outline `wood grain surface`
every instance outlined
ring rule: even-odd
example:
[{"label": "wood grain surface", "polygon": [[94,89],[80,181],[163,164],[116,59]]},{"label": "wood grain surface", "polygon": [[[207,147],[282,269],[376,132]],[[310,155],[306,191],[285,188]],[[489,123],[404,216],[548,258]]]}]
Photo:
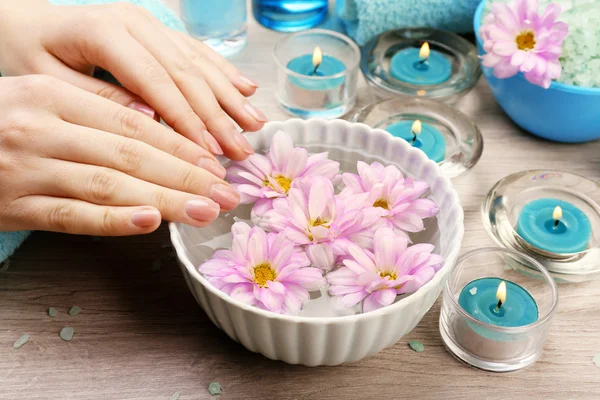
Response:
[{"label": "wood grain surface", "polygon": [[[170,249],[166,224],[149,236],[125,238],[96,238],[36,232],[15,254],[7,270],[0,273],[0,399],[168,399],[177,391],[183,400],[212,398],[207,389],[210,382],[217,381],[223,386],[222,399],[429,399],[435,400],[518,399],[547,400],[600,399],[600,369],[591,362],[594,355],[600,352],[600,282],[560,286],[559,308],[541,359],[528,369],[513,373],[495,374],[473,369],[454,359],[445,349],[438,330],[439,300],[416,328],[394,346],[369,359],[338,367],[310,368],[271,361],[236,344],[212,324],[189,292]],[[466,233],[463,251],[493,244],[484,231],[479,214],[480,205],[489,188],[502,177],[524,169],[543,168],[561,169],[600,180],[600,142],[572,145],[547,142],[522,132],[503,114],[483,80],[456,106],[471,116],[483,132],[485,147],[481,161],[469,174],[455,182],[465,210]],[[231,61],[262,86],[252,100],[272,121],[289,118],[275,104],[271,51],[275,42],[283,35],[262,28],[249,18],[249,47]],[[64,326],[74,327],[74,340],[65,343],[58,336]],[[406,345],[409,340],[421,340],[426,350],[417,354]],[[32,338],[18,351],[11,346],[25,332]],[[363,81],[359,95],[361,105],[370,100],[369,92]],[[66,312],[74,305],[81,306],[82,313],[70,317]],[[46,314],[49,307],[57,308],[59,314],[52,319]],[[162,260],[158,271],[156,260]]]}]

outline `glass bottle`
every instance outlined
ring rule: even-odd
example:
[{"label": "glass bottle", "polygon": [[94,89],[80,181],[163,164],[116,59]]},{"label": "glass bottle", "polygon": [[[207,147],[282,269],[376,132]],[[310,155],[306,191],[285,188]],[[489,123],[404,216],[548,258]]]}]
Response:
[{"label": "glass bottle", "polygon": [[328,14],[328,0],[253,0],[253,14],[256,20],[262,25],[270,29],[283,32],[290,32],[299,31],[311,28],[322,22]]}]

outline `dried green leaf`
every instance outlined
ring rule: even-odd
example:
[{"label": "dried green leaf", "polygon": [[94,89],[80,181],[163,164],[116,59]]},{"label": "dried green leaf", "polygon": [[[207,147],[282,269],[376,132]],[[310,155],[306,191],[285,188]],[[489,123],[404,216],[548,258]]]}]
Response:
[{"label": "dried green leaf", "polygon": [[48,311],[48,316],[53,317],[55,317],[57,314],[57,310],[54,308],[49,308]]},{"label": "dried green leaf", "polygon": [[592,360],[597,367],[600,368],[600,353],[597,353],[593,358]]},{"label": "dried green leaf", "polygon": [[171,400],[179,400],[180,398],[180,392],[176,392],[168,399]]},{"label": "dried green leaf", "polygon": [[59,335],[61,339],[65,341],[69,341],[73,338],[74,330],[72,327],[63,327]]},{"label": "dried green leaf", "polygon": [[423,352],[424,350],[424,345],[419,341],[413,340],[408,343],[411,349],[418,353]]},{"label": "dried green leaf", "polygon": [[220,384],[217,382],[211,382],[208,387],[208,390],[211,395],[218,395],[222,393],[222,389]]},{"label": "dried green leaf", "polygon": [[73,306],[68,312],[69,315],[76,315],[80,313],[81,312],[81,308],[78,306]]},{"label": "dried green leaf", "polygon": [[20,338],[15,341],[13,345],[13,348],[18,349],[28,342],[30,337],[28,334],[23,334]]}]

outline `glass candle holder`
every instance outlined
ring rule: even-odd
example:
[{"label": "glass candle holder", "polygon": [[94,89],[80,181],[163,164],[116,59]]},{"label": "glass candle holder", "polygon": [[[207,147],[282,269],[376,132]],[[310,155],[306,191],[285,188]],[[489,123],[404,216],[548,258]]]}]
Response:
[{"label": "glass candle holder", "polygon": [[[499,246],[525,253],[537,259],[550,273],[558,283],[574,283],[600,279],[600,199],[600,185],[590,179],[563,171],[541,170],[529,170],[520,172],[507,176],[494,185],[485,198],[481,208],[482,220],[486,231]],[[527,274],[537,274],[526,266],[517,263],[513,266]],[[553,215],[557,206],[561,208],[560,218],[554,219]]]},{"label": "glass candle holder", "polygon": [[[353,116],[352,122],[364,123],[374,128],[386,130],[395,136],[402,137],[415,147],[420,148],[432,159],[438,163],[444,175],[449,178],[455,178],[469,171],[477,162],[480,158],[483,150],[483,138],[477,126],[470,120],[468,116],[454,108],[435,100],[423,98],[396,97],[366,106]],[[417,119],[421,122],[422,132],[416,138],[411,134],[412,126]]]},{"label": "glass candle holder", "polygon": [[247,9],[246,0],[180,0],[180,6],[182,19],[191,35],[208,45],[223,56],[230,56],[235,54],[242,50],[246,45],[247,41]]},{"label": "glass candle holder", "polygon": [[[521,369],[534,363],[540,356],[557,307],[558,297],[556,283],[542,265],[531,257],[512,250],[497,248],[483,248],[466,253],[459,258],[444,288],[440,319],[440,332],[443,340],[450,351],[464,362],[481,369],[497,372],[505,372]],[[511,266],[514,262],[525,265],[539,273],[534,277],[516,272]],[[503,304],[498,307],[494,294],[501,290],[498,282],[504,282],[506,291]]]},{"label": "glass candle holder", "polygon": [[[336,32],[318,29],[314,29],[290,35],[284,38],[275,45],[274,56],[276,66],[277,98],[284,110],[293,115],[303,118],[319,117],[329,119],[340,117],[349,111],[355,104],[360,52],[358,46],[347,37]],[[315,65],[314,60],[315,52],[318,47],[322,56],[320,64]]]},{"label": "glass candle holder", "polygon": [[[447,103],[455,102],[471,90],[477,82],[481,74],[476,48],[472,43],[453,33],[436,29],[419,27],[388,31],[373,39],[362,47],[361,68],[370,85],[376,89],[376,94],[381,98],[401,95],[434,98]],[[419,57],[420,51],[426,42],[431,53],[425,63]]]}]

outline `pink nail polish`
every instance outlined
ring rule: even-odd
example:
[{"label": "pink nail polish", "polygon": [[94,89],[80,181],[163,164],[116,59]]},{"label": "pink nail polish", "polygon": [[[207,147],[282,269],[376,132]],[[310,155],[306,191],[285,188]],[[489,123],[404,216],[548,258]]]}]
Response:
[{"label": "pink nail polish", "polygon": [[267,122],[267,119],[265,115],[258,109],[249,103],[246,103],[244,106],[245,111],[249,114],[256,120],[260,122]]},{"label": "pink nail polish", "polygon": [[141,113],[153,119],[156,119],[156,111],[148,105],[144,103],[137,101],[135,101],[131,103],[128,107]]},{"label": "pink nail polish", "polygon": [[241,75],[240,74],[239,79],[240,81],[254,88],[258,88],[259,85],[253,80],[245,76]]},{"label": "pink nail polish", "polygon": [[234,134],[234,139],[242,151],[248,154],[253,154],[254,152],[253,148],[252,147],[245,137],[239,132],[235,131]]},{"label": "pink nail polish", "polygon": [[207,199],[206,200],[200,199],[193,199],[188,201],[185,205],[185,211],[188,216],[193,219],[197,221],[210,222],[217,218],[219,213],[220,209],[219,205],[214,202]]},{"label": "pink nail polish", "polygon": [[159,211],[155,210],[148,209],[146,210],[142,210],[134,212],[131,217],[131,222],[136,226],[142,228],[146,228],[154,226],[160,223],[161,219],[161,215]]},{"label": "pink nail polish", "polygon": [[204,169],[221,179],[225,177],[226,173],[226,169],[221,165],[215,161],[207,158],[202,158],[198,160],[196,165],[199,167]]},{"label": "pink nail polish", "polygon": [[216,140],[208,131],[204,131],[203,133],[204,141],[208,148],[213,154],[220,155],[224,154],[222,149]]},{"label": "pink nail polish", "polygon": [[231,209],[236,208],[240,201],[240,196],[238,192],[230,186],[223,184],[217,184],[212,187],[211,194],[210,198],[220,204],[222,208],[227,209]]}]

